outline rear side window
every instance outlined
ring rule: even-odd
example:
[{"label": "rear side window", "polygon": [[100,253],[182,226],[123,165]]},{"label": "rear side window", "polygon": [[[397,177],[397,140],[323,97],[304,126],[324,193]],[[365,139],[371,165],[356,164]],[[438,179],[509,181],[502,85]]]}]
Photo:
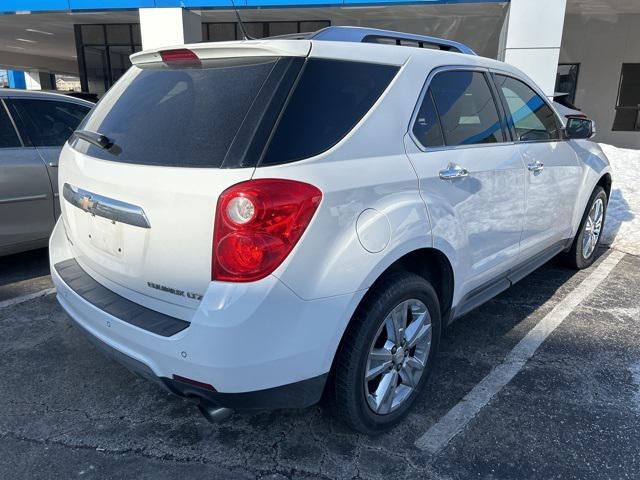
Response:
[{"label": "rear side window", "polygon": [[8,102],[11,106],[12,111],[18,114],[13,116],[17,119],[23,138],[27,138],[33,146],[39,147],[62,146],[75,130],[90,110],[88,106],[58,100],[40,99],[13,99]]},{"label": "rear side window", "polygon": [[[80,129],[99,133],[108,136],[115,146],[108,150],[102,149],[77,138],[71,143],[74,148],[95,157],[118,162],[160,166],[191,167],[215,167],[242,166],[257,162],[290,87],[282,94],[280,87],[286,77],[292,83],[300,68],[301,59],[280,59],[276,57],[250,57],[206,60],[194,66],[172,65],[157,63],[142,67],[133,66],[106,94]],[[265,136],[259,149],[252,148],[251,142],[258,136]],[[265,121],[272,123],[267,131],[261,126]],[[279,106],[273,113],[271,106],[279,102]]]},{"label": "rear side window", "polygon": [[283,113],[261,165],[269,165],[287,163],[317,155],[329,149],[337,143],[363,118],[393,79],[399,68],[395,66],[346,61],[319,59],[309,59]]},{"label": "rear side window", "polygon": [[0,148],[14,148],[22,146],[15,130],[11,121],[2,103],[2,100],[0,100]]},{"label": "rear side window", "polygon": [[485,76],[482,72],[468,71],[446,71],[437,74],[431,81],[430,88],[440,117],[445,143],[449,146],[504,142],[505,138],[497,108],[491,91]]},{"label": "rear side window", "polygon": [[500,75],[495,75],[495,80],[505,99],[507,109],[510,114],[509,121],[516,134],[517,139],[523,141],[543,141],[558,140],[560,136],[560,130],[553,111],[543,98],[536,94],[534,90],[522,82],[511,77]]},{"label": "rear side window", "polygon": [[431,91],[427,91],[419,110],[413,128],[413,133],[415,138],[425,147],[436,147],[444,145],[440,123],[435,107],[431,93]]}]

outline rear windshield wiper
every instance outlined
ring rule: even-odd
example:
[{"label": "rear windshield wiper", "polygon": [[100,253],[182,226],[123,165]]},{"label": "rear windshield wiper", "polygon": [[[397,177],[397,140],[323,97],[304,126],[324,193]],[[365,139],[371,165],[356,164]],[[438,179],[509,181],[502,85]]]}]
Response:
[{"label": "rear windshield wiper", "polygon": [[95,132],[87,130],[78,130],[73,133],[77,137],[103,149],[108,150],[114,145],[114,142],[108,137],[102,134]]}]

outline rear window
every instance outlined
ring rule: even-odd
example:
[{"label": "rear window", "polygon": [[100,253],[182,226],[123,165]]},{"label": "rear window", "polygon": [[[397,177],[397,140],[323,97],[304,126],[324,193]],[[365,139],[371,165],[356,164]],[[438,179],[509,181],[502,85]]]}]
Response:
[{"label": "rear window", "polygon": [[226,168],[281,164],[311,157],[329,149],[344,137],[362,118],[384,91],[398,70],[395,66],[332,60],[283,57],[254,57],[207,60],[195,67],[172,67],[160,63],[142,67],[133,66],[110,90],[78,129],[91,131],[107,136],[115,146],[105,150],[77,137],[72,139],[72,147],[91,156],[118,162],[160,166]]},{"label": "rear window", "polygon": [[[302,59],[267,57],[252,57],[208,60],[193,68],[173,67],[163,64],[155,64],[143,67],[133,66],[104,97],[79,129],[97,132],[108,137],[115,144],[111,149],[105,150],[77,138],[73,140],[72,147],[91,156],[117,162],[162,166],[191,167],[234,167],[255,164],[262,153],[267,138],[290,88],[301,65]],[[279,102],[280,106],[275,114],[268,111]],[[263,138],[261,149],[252,144]],[[271,127],[264,129],[264,122],[271,123]]]},{"label": "rear window", "polygon": [[318,59],[311,59],[306,62],[299,81],[287,104],[265,156],[261,164],[268,165],[287,163],[317,155],[327,150],[340,141],[362,118],[370,109],[394,77],[399,68],[395,66],[358,62]]}]

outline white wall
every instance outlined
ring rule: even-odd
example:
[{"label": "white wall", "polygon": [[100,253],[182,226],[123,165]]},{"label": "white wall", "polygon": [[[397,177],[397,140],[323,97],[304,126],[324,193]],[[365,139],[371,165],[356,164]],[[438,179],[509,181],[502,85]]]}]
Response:
[{"label": "white wall", "polygon": [[547,96],[553,96],[562,36],[566,5],[566,0],[511,0],[509,11],[501,36],[498,58],[522,70],[537,83]]},{"label": "white wall", "polygon": [[201,18],[199,12],[188,10],[181,8],[141,8],[139,11],[142,45],[142,49],[150,49],[154,48],[200,42],[202,38]]},{"label": "white wall", "polygon": [[611,14],[599,16],[571,15],[566,16],[560,59],[560,63],[580,63],[575,104],[596,121],[597,133],[596,140],[622,147],[640,149],[640,132],[611,132],[613,123],[622,63],[640,63],[640,14]]}]

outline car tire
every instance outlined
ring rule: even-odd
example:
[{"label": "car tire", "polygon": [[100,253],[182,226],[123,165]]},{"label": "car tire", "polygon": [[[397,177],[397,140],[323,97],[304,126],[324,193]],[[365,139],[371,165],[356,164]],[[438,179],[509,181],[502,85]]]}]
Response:
[{"label": "car tire", "polygon": [[[402,272],[388,276],[373,286],[355,313],[344,335],[334,361],[329,388],[330,405],[337,416],[356,431],[371,435],[379,434],[398,424],[407,414],[426,383],[432,368],[440,339],[441,325],[439,302],[434,288],[423,278],[415,274]],[[394,348],[388,348],[390,344],[398,345],[402,343],[404,347],[395,347],[395,353],[390,357],[391,367],[377,361],[378,352],[394,352]],[[378,370],[378,366],[388,369],[370,381],[365,381],[365,375]],[[393,325],[403,323],[392,321],[403,317],[406,328],[398,336]],[[396,400],[386,401],[387,396],[379,392],[391,392]],[[405,339],[396,342],[395,336]],[[392,386],[394,377],[398,387]]]},{"label": "car tire", "polygon": [[[562,255],[563,262],[568,266],[577,269],[585,269],[592,265],[596,258],[596,249],[600,242],[606,218],[606,212],[608,201],[606,191],[598,185],[592,194],[586,208],[581,221],[580,226],[569,251]],[[597,232],[595,239],[593,235],[594,221],[594,216],[597,221],[595,225]],[[600,214],[596,213],[599,207],[601,210]]]}]

